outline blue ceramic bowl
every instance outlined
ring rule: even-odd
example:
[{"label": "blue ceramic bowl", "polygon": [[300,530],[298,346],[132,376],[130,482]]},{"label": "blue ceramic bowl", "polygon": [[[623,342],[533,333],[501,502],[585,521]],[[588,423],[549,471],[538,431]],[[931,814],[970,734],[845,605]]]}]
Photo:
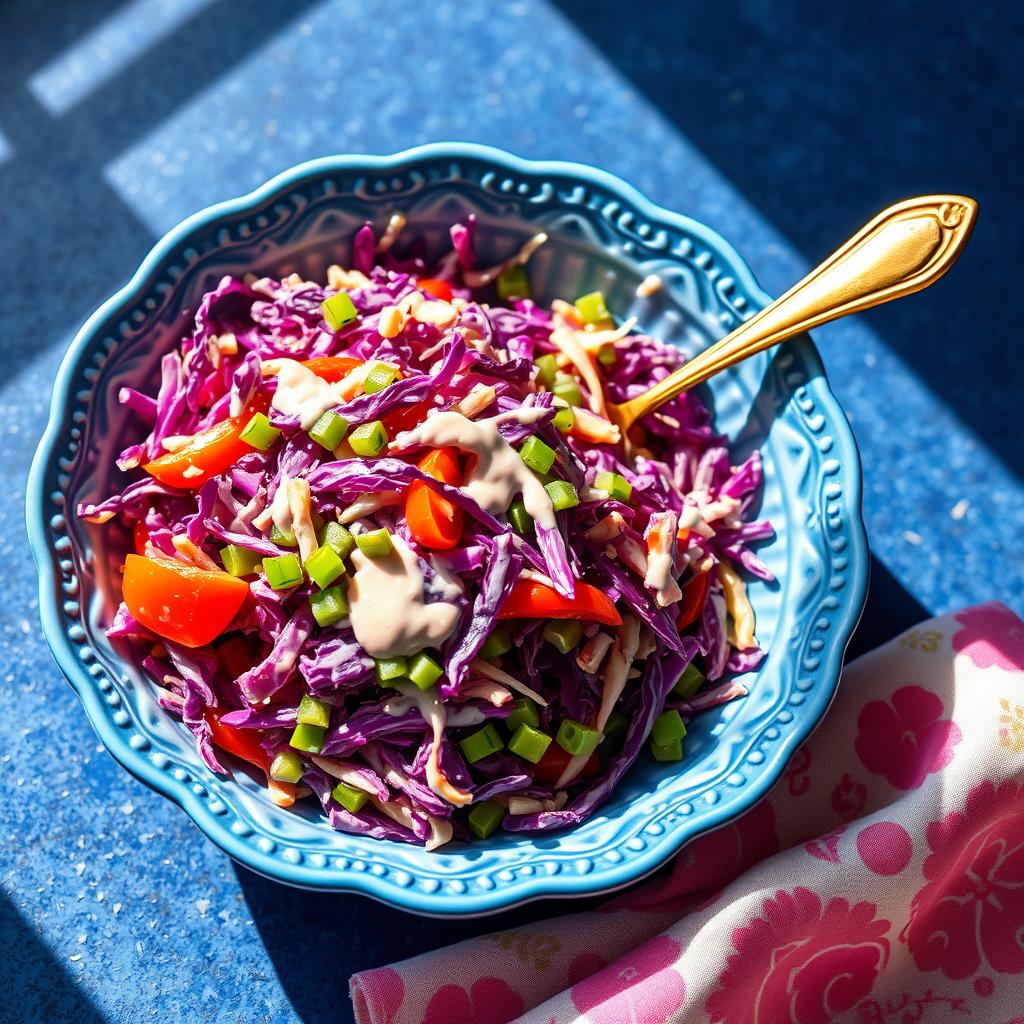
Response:
[{"label": "blue ceramic bowl", "polygon": [[[386,157],[345,156],[320,159],[289,170],[248,196],[211,207],[184,221],[155,246],[131,281],[96,312],[74,338],[55,383],[50,420],[32,467],[28,501],[29,535],[39,571],[42,622],[49,645],[105,746],[132,774],[181,805],[202,831],[239,862],[266,876],[312,889],[360,892],[414,912],[442,915],[481,915],[544,896],[582,896],[615,889],[652,872],[688,840],[735,817],[769,790],[794,750],[820,720],[835,690],[845,647],[863,605],[868,561],[860,507],[860,465],[850,429],[826,382],[818,356],[807,338],[751,360],[709,384],[718,426],[733,439],[735,462],[757,445],[765,457],[765,489],[760,514],[772,519],[778,536],[760,552],[780,582],[749,587],[767,660],[748,680],[750,695],[694,721],[683,765],[658,765],[644,755],[593,818],[573,830],[535,836],[500,834],[483,843],[437,852],[333,832],[310,801],[296,812],[277,809],[250,776],[217,777],[199,761],[187,731],[158,708],[151,684],[114,650],[103,634],[119,599],[118,571],[129,537],[114,524],[99,528],[75,518],[77,503],[106,496],[123,486],[113,457],[138,427],[116,401],[119,385],[157,380],[159,357],[177,343],[200,296],[225,274],[298,274],[320,280],[328,263],[347,261],[353,231],[367,219],[381,226],[392,211],[402,210],[433,252],[445,249],[448,225],[474,211],[479,221],[479,248],[485,264],[499,258],[541,227],[552,237],[530,263],[541,301],[601,289],[618,318],[636,312],[644,329],[694,352],[739,324],[767,301],[738,253],[704,225],[655,206],[619,179],[580,165],[529,162],[480,146],[437,144]],[[636,284],[656,272],[666,285],[652,300],[637,301]]]}]

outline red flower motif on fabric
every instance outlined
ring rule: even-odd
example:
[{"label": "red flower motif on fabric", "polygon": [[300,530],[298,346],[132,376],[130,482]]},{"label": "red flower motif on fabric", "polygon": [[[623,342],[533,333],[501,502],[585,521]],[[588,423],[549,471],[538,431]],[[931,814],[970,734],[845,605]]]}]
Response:
[{"label": "red flower motif on fabric", "polygon": [[862,763],[869,771],[883,776],[896,788],[906,790],[917,789],[929,774],[944,769],[954,758],[954,746],[962,740],[961,730],[956,723],[942,717],[944,709],[942,700],[933,692],[916,685],[909,685],[896,689],[889,702],[878,700],[867,703],[860,711],[855,749]]},{"label": "red flower motif on fabric", "polygon": [[876,904],[864,900],[852,907],[846,899],[833,899],[823,908],[818,894],[800,886],[791,892],[782,890],[764,901],[761,914],[745,926],[735,929],[731,938],[736,951],[728,960],[717,988],[704,1007],[712,1024],[773,1024],[784,1021],[794,1024],[826,1024],[866,999],[889,956],[888,920],[876,917]]},{"label": "red flower motif on fabric", "polygon": [[922,867],[927,883],[913,898],[905,938],[916,965],[925,972],[938,969],[949,979],[962,979],[978,972],[983,963],[996,972],[1012,974],[1024,973],[1024,786],[1007,779],[998,786],[989,779],[970,790],[963,811],[955,811],[927,826],[926,837],[930,852]]},{"label": "red flower motif on fabric", "polygon": [[858,816],[866,804],[867,793],[866,788],[863,784],[852,779],[848,773],[844,775],[831,794],[831,804],[834,811],[841,819],[848,822]]},{"label": "red flower motif on fabric", "polygon": [[502,980],[494,977],[484,977],[474,982],[468,992],[459,985],[447,985],[438,990],[431,999],[427,1007],[422,1024],[503,1024],[524,1013],[523,998]]},{"label": "red flower motif on fabric", "polygon": [[682,1005],[685,999],[686,987],[682,977],[674,968],[681,951],[680,944],[664,934],[653,938],[603,970],[574,986],[570,993],[574,1007],[592,1024],[649,1024],[668,1020]]},{"label": "red flower motif on fabric", "polygon": [[392,1024],[400,1008],[404,998],[404,985],[401,975],[389,966],[364,973],[360,978],[359,987],[353,987],[352,997],[359,1015],[366,1019],[370,1018],[368,994],[377,1012],[382,1024]]},{"label": "red flower motif on fabric", "polygon": [[1024,623],[1008,608],[997,601],[967,609],[955,615],[956,620],[962,624],[962,628],[954,635],[952,642],[953,649],[967,656],[975,666],[982,669],[994,666],[1010,671],[1024,670]]},{"label": "red flower motif on fabric", "polygon": [[803,848],[809,854],[820,860],[833,863],[839,863],[841,858],[838,851],[839,839],[849,826],[842,826],[818,838],[805,843]]},{"label": "red flower motif on fabric", "polygon": [[793,796],[798,796],[807,792],[810,787],[810,778],[808,774],[812,761],[812,756],[809,746],[805,744],[799,748],[792,758],[784,774],[789,794]]},{"label": "red flower motif on fabric", "polygon": [[[930,1008],[942,1007],[942,1019],[947,1020],[950,1015],[971,1016],[972,1011],[965,997],[957,995],[947,995],[937,994],[929,989],[920,995],[914,996],[905,992],[897,997],[889,997],[883,1002],[873,999],[866,1000],[857,1006],[857,1019],[860,1024],[882,1024],[886,1021],[890,1021],[894,1024],[911,1024],[925,1020],[925,1013],[929,1013],[928,1020],[939,1020],[938,1016],[930,1012]],[[1013,1020],[1006,1024],[1015,1024]],[[1024,1024],[1024,1020],[1016,1023]]]},{"label": "red flower motif on fabric", "polygon": [[707,896],[730,882],[753,865],[777,852],[779,844],[775,831],[775,816],[773,807],[767,800],[763,800],[747,813],[730,825],[699,837],[684,847],[674,861],[670,875],[663,879],[652,882],[606,905],[602,909],[609,912],[623,909],[664,913],[681,913],[705,902]]},{"label": "red flower motif on fabric", "polygon": [[879,875],[888,876],[899,874],[908,866],[912,857],[913,849],[912,839],[904,826],[892,821],[881,821],[869,825],[860,832],[856,839],[856,845],[862,861],[870,870]]}]

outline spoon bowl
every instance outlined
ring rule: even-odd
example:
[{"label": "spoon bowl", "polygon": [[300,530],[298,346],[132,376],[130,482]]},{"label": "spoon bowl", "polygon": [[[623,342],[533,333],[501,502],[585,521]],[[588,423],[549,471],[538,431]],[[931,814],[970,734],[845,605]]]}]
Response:
[{"label": "spoon bowl", "polygon": [[621,404],[608,403],[607,412],[628,443],[627,432],[635,421],[680,394],[750,356],[819,325],[926,288],[942,276],[958,258],[973,230],[978,204],[968,197],[956,195],[930,195],[899,202],[885,209],[792,288],[756,315],[645,393]]}]

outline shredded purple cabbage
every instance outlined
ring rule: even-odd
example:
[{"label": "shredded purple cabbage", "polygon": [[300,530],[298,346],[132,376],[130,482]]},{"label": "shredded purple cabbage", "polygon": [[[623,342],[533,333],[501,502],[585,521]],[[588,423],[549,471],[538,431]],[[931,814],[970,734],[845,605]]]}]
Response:
[{"label": "shredded purple cabbage", "polygon": [[[752,582],[775,579],[757,549],[774,536],[770,522],[754,519],[765,471],[756,450],[736,465],[698,396],[686,392],[646,419],[632,452],[554,427],[562,400],[538,382],[537,358],[555,356],[561,373],[576,373],[557,345],[559,314],[528,299],[497,303],[493,284],[477,290],[476,222],[451,227],[452,251],[432,264],[409,230],[379,246],[374,225],[360,227],[351,245],[353,321],[333,331],[320,307],[335,291],[297,278],[223,279],[203,299],[177,350],[163,355],[157,380],[118,391],[137,428],[116,462],[135,477],[117,494],[80,506],[79,514],[99,526],[112,520],[146,529],[146,554],[208,570],[223,563],[225,550],[298,567],[301,583],[275,590],[264,563],[245,576],[248,592],[221,635],[195,648],[156,628],[144,607],[118,606],[107,635],[130,649],[158,688],[159,705],[183,721],[209,769],[223,773],[232,761],[217,747],[218,730],[236,729],[258,738],[256,762],[268,775],[286,753],[299,758],[301,780],[273,782],[278,802],[316,798],[335,829],[410,844],[471,836],[474,806],[523,796],[545,809],[503,818],[508,831],[541,831],[578,824],[605,802],[648,741],[655,718],[668,708],[688,719],[744,696],[766,652],[755,643],[738,650],[729,618],[744,595],[730,592],[725,563]],[[495,417],[495,444],[552,453],[545,479],[577,495],[545,525],[528,524],[417,466],[426,450],[411,448],[402,432],[468,401],[476,421]],[[339,517],[356,536],[384,529],[393,541],[386,572],[412,581],[409,600],[425,614],[450,604],[454,624],[421,665],[403,649],[396,679],[387,679],[351,608],[368,599],[361,563],[341,547],[341,570],[314,575],[313,548],[340,543],[329,524]],[[641,645],[615,709],[626,718],[625,735],[602,740],[598,774],[573,777],[558,792],[545,768],[511,752],[506,718],[536,715],[537,727],[553,736],[566,718],[591,727],[598,719],[617,626],[602,624],[591,608],[578,611],[582,633],[553,608],[582,601],[581,582],[597,588],[612,616],[631,616],[639,624]],[[384,426],[386,446],[375,455],[358,454],[351,436],[332,451],[300,428],[300,416],[283,401],[273,361],[339,357],[389,364],[398,378],[376,392],[335,377],[326,408],[345,420],[348,432]],[[279,433],[219,472],[197,471],[185,486],[161,483],[161,461],[231,420],[238,432],[256,407]],[[642,393],[682,364],[679,351],[645,335],[631,335],[596,363],[608,401],[621,402]],[[659,529],[673,530],[678,516],[682,527],[669,545],[669,573],[684,591],[705,573],[707,598],[681,629],[678,596],[646,570]],[[407,507],[426,484],[435,494],[431,514],[462,524],[458,543],[433,551]],[[503,611],[518,586],[551,586],[547,604],[532,618],[503,620]],[[452,287],[451,317],[416,319],[417,301],[436,314],[445,304],[418,291],[417,278],[430,275]],[[681,698],[672,689],[692,660],[707,682]],[[402,597],[396,592],[371,610],[382,620],[399,616]],[[463,474],[488,472],[469,451],[456,454]],[[308,484],[309,507],[296,513],[295,492],[290,480]],[[500,741],[502,750],[478,757],[481,736]],[[621,479],[630,495],[609,493],[608,474]],[[346,807],[336,774],[354,783]],[[395,545],[405,545],[418,576],[412,576]],[[336,560],[318,552],[323,572]]]}]

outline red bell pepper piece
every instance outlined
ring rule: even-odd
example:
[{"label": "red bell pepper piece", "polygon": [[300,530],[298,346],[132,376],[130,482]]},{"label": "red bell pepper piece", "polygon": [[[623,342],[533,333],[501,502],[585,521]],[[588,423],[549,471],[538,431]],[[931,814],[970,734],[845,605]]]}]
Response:
[{"label": "red bell pepper piece", "polygon": [[450,302],[453,297],[453,292],[449,284],[445,281],[440,279],[422,278],[416,280],[416,286],[422,291],[426,292],[434,298],[438,300]]},{"label": "red bell pepper piece", "polygon": [[392,439],[399,433],[410,430],[421,423],[426,417],[432,403],[429,399],[411,405],[403,406],[384,416],[382,421]]},{"label": "red bell pepper piece", "polygon": [[354,357],[342,356],[335,357],[319,357],[303,361],[302,365],[309,369],[319,377],[329,383],[335,383],[345,378],[353,370],[362,364],[363,360]]},{"label": "red bell pepper piece", "polygon": [[140,520],[134,524],[133,531],[133,546],[136,553],[141,556],[145,556],[146,552],[146,546],[150,538],[149,532],[144,522]]},{"label": "red bell pepper piece", "polygon": [[126,557],[122,589],[124,601],[134,618],[158,635],[190,647],[198,647],[209,643],[225,630],[249,593],[248,584],[221,571],[210,571],[167,559],[152,559],[129,553]]},{"label": "red bell pepper piece", "polygon": [[215,646],[215,652],[229,677],[234,680],[252,668],[259,658],[255,657],[251,644],[242,636],[238,634],[233,634]]},{"label": "red bell pepper piece", "polygon": [[[457,545],[461,538],[463,527],[463,511],[441,495],[427,482],[418,480],[410,485],[406,496],[405,513],[410,533],[419,544],[432,550],[449,550]],[[431,451],[419,461],[418,468],[433,478],[453,486],[460,484],[462,476],[456,451],[451,448],[440,448]]]},{"label": "red bell pepper piece", "polygon": [[[550,785],[554,785],[562,775],[572,756],[556,743],[551,743],[534,769],[534,778],[539,782]],[[596,750],[585,765],[581,773],[584,778],[595,776],[599,771],[599,761]]]},{"label": "red bell pepper piece", "polygon": [[683,588],[682,595],[679,606],[680,613],[677,620],[677,628],[681,631],[692,625],[702,614],[708,593],[710,581],[710,573],[701,573],[691,578]]},{"label": "red bell pepper piece", "polygon": [[209,479],[227,470],[243,456],[254,451],[252,447],[241,440],[241,434],[255,413],[264,412],[269,408],[269,396],[259,395],[241,416],[227,419],[194,435],[180,448],[143,465],[143,469],[159,481],[170,486],[190,490],[197,490]]},{"label": "red bell pepper piece", "polygon": [[567,598],[545,584],[534,580],[522,579],[515,583],[508,598],[498,612],[497,619],[530,618],[559,619],[574,619],[597,622],[612,626],[622,625],[622,620],[612,601],[603,592],[588,584],[576,581],[574,598]]},{"label": "red bell pepper piece", "polygon": [[272,761],[260,743],[263,732],[257,729],[244,729],[226,725],[220,721],[221,715],[229,713],[229,709],[205,709],[204,717],[209,725],[213,742],[221,749],[267,772]]},{"label": "red bell pepper piece", "polygon": [[279,782],[271,778],[269,774],[271,759],[261,745],[262,730],[237,728],[226,725],[219,720],[222,715],[228,713],[229,709],[207,709],[204,713],[204,717],[210,727],[212,742],[221,749],[258,768],[264,773],[275,804],[282,807],[292,806],[297,796],[297,785]]}]

